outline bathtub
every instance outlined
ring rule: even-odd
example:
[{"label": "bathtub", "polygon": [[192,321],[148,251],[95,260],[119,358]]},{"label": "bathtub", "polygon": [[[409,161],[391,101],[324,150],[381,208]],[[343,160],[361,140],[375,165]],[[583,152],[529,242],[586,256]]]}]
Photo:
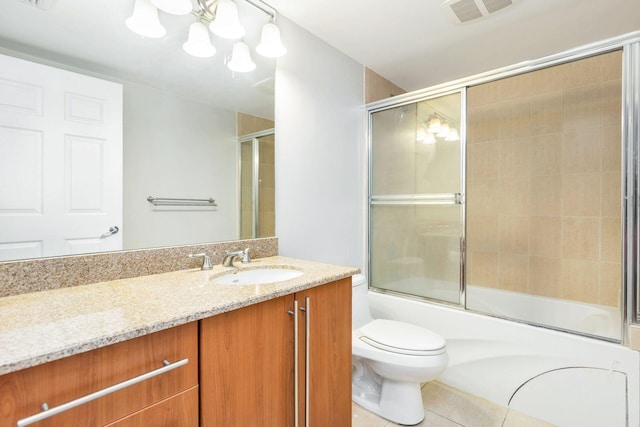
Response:
[{"label": "bathtub", "polygon": [[[439,380],[451,386],[562,427],[639,427],[640,394],[639,354],[621,345],[474,313],[459,309],[377,292],[369,291],[369,301],[373,317],[399,320],[420,325],[441,334],[446,340],[450,360],[449,365]],[[589,327],[592,332],[615,329],[614,323],[591,321],[604,318],[603,312],[594,311],[595,317],[577,307],[571,307],[581,314],[569,314],[599,325]],[[471,287],[467,291],[477,309],[485,310],[490,301],[495,306],[496,296]],[[503,314],[507,316],[512,302],[507,297],[514,295],[500,295],[504,300]],[[552,304],[548,308],[555,311],[558,307]]]}]

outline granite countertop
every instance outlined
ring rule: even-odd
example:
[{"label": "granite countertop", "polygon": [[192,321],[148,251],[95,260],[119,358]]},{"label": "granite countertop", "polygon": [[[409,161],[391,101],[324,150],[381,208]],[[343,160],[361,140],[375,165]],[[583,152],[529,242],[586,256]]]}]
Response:
[{"label": "granite countertop", "polygon": [[359,269],[276,256],[254,260],[249,264],[237,263],[240,269],[276,266],[286,266],[304,271],[301,276],[286,281],[259,285],[217,285],[210,278],[233,270],[219,265],[208,271],[193,269],[25,294],[0,298],[0,374],[11,372],[190,322],[357,274]]}]

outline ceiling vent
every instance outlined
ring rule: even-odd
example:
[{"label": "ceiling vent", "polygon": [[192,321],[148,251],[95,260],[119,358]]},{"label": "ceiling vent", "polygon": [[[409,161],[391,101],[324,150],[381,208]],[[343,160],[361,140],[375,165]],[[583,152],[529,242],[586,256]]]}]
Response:
[{"label": "ceiling vent", "polygon": [[55,0],[18,0],[23,3],[31,5],[40,9],[45,9],[45,10],[50,8],[52,4]]},{"label": "ceiling vent", "polygon": [[521,0],[443,0],[441,7],[448,18],[455,23],[464,23],[488,16],[516,3]]}]

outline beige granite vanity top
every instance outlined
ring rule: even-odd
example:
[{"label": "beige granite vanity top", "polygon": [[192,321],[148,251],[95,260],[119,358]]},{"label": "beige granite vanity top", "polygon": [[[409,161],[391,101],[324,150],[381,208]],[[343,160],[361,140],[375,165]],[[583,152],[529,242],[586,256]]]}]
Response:
[{"label": "beige granite vanity top", "polygon": [[232,270],[218,265],[209,271],[193,269],[25,294],[0,298],[0,374],[7,373],[183,324],[350,276],[359,272],[359,269],[275,256],[258,259],[247,265],[237,263],[240,268],[256,268],[281,265],[303,270],[304,274],[291,280],[268,284],[243,286],[214,284],[210,278]]}]

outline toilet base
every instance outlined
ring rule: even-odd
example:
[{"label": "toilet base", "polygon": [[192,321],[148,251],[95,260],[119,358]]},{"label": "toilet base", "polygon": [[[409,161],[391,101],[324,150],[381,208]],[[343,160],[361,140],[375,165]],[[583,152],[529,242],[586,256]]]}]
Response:
[{"label": "toilet base", "polygon": [[382,383],[378,384],[370,378],[363,377],[362,380],[368,379],[371,384],[352,385],[352,399],[355,403],[372,412],[384,418],[397,424],[408,425],[415,425],[420,423],[424,419],[425,415],[422,399],[420,383],[410,382],[395,381],[387,379],[382,379]]}]

